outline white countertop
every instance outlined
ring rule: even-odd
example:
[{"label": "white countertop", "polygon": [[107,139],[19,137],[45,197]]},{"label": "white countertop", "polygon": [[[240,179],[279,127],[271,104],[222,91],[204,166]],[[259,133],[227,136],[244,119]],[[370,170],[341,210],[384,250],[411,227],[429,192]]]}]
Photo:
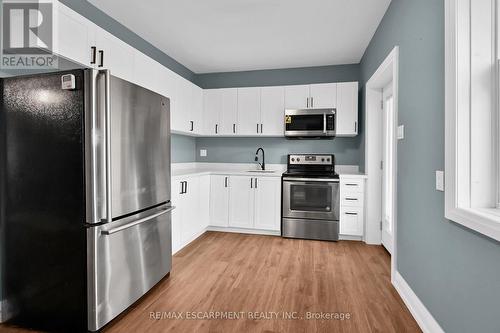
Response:
[{"label": "white countertop", "polygon": [[[272,164],[266,165],[266,170],[272,170],[275,172],[258,172],[258,164],[236,163],[172,163],[172,177],[187,176],[214,175],[241,175],[246,176],[253,175],[257,177],[281,177],[282,173],[286,170],[286,165],[278,164]],[[342,177],[350,178],[355,177],[368,178],[365,174],[359,172],[359,166],[350,166],[338,165],[336,168],[336,172]]]}]

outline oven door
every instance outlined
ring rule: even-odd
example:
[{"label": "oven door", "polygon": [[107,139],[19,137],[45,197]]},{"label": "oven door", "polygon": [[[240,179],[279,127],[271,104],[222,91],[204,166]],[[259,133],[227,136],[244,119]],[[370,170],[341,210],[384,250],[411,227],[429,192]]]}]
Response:
[{"label": "oven door", "polygon": [[336,109],[309,109],[305,110],[285,110],[285,137],[331,137],[335,136],[335,117]]},{"label": "oven door", "polygon": [[339,220],[339,181],[326,179],[323,180],[303,178],[283,178],[283,218],[317,219],[322,220]]}]

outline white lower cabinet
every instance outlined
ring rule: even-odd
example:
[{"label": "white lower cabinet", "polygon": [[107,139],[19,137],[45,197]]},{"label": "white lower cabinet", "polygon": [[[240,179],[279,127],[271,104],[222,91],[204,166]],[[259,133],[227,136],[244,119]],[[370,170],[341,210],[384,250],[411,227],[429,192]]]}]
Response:
[{"label": "white lower cabinet", "polygon": [[349,236],[362,237],[364,234],[364,187],[365,179],[358,177],[345,177],[341,176],[340,181],[340,236]]},{"label": "white lower cabinet", "polygon": [[210,198],[209,202],[210,208],[210,221],[209,225],[213,226],[222,227],[228,227],[229,219],[229,176],[216,175],[212,175],[210,182]]},{"label": "white lower cabinet", "polygon": [[253,228],[255,207],[255,192],[254,183],[256,178],[243,176],[234,176],[229,178],[231,178],[229,194],[229,227],[249,228]]},{"label": "white lower cabinet", "polygon": [[176,252],[189,243],[203,232],[208,224],[208,218],[209,212],[207,195],[209,191],[210,176],[192,176],[188,177],[172,177],[172,204],[176,207],[172,214],[172,250],[174,254]]},{"label": "white lower cabinet", "polygon": [[277,177],[224,176],[214,175],[211,179],[210,208],[210,226],[260,230],[263,231],[280,231],[281,196],[281,179]]}]

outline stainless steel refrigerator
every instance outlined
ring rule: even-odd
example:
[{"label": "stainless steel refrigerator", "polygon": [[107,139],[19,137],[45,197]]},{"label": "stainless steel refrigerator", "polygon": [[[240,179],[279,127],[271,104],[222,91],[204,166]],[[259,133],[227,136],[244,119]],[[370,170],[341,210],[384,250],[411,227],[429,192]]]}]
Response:
[{"label": "stainless steel refrigerator", "polygon": [[2,316],[9,322],[24,326],[53,330],[98,330],[136,301],[169,273],[171,264],[170,140],[170,115],[168,98],[113,76],[107,71],[86,69],[46,74],[5,78],[0,81],[0,205],[2,272]]}]

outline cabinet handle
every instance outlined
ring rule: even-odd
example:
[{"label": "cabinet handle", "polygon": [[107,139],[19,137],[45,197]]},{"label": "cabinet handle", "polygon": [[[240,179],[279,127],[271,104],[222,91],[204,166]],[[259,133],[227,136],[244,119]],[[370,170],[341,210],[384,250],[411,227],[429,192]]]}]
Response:
[{"label": "cabinet handle", "polygon": [[356,213],[347,212],[344,214],[349,215],[359,215]]},{"label": "cabinet handle", "polygon": [[92,46],[91,49],[91,59],[90,64],[95,64],[96,62],[96,52],[97,54],[96,46]]},{"label": "cabinet handle", "polygon": [[253,178],[250,179],[251,183],[251,188],[253,188]]},{"label": "cabinet handle", "polygon": [[359,199],[355,198],[345,198],[345,200],[350,201],[356,201]]},{"label": "cabinet handle", "polygon": [[261,122],[260,127],[261,127],[260,132],[262,135],[263,131],[263,125]]},{"label": "cabinet handle", "polygon": [[185,183],[185,192],[183,193],[187,193],[188,191],[188,182],[187,181],[183,182]]},{"label": "cabinet handle", "polygon": [[311,108],[315,107],[314,106],[313,100],[314,102],[313,97],[311,97]]},{"label": "cabinet handle", "polygon": [[354,128],[354,132],[357,133],[357,122],[356,120]]},{"label": "cabinet handle", "polygon": [[181,189],[180,194],[184,194],[184,182],[182,181],[180,182],[181,186]]},{"label": "cabinet handle", "polygon": [[100,60],[100,65],[99,63],[98,67],[103,67],[104,59],[104,52],[103,50],[99,50]]},{"label": "cabinet handle", "polygon": [[233,133],[236,133],[236,124],[233,124]]},{"label": "cabinet handle", "polygon": [[346,183],[345,186],[358,186],[358,184],[352,183]]},{"label": "cabinet handle", "polygon": [[258,180],[259,179],[255,178],[255,189],[259,188],[258,187]]},{"label": "cabinet handle", "polygon": [[228,177],[225,177],[225,188],[229,187],[228,186]]},{"label": "cabinet handle", "polygon": [[307,108],[309,108],[309,98],[308,96],[306,100]]},{"label": "cabinet handle", "polygon": [[218,134],[218,124],[216,124],[215,127],[215,133]]},{"label": "cabinet handle", "polygon": [[191,125],[191,130],[189,131],[194,131],[194,121],[190,121]]},{"label": "cabinet handle", "polygon": [[256,126],[256,130],[258,134],[259,132],[259,125],[257,122]]}]

